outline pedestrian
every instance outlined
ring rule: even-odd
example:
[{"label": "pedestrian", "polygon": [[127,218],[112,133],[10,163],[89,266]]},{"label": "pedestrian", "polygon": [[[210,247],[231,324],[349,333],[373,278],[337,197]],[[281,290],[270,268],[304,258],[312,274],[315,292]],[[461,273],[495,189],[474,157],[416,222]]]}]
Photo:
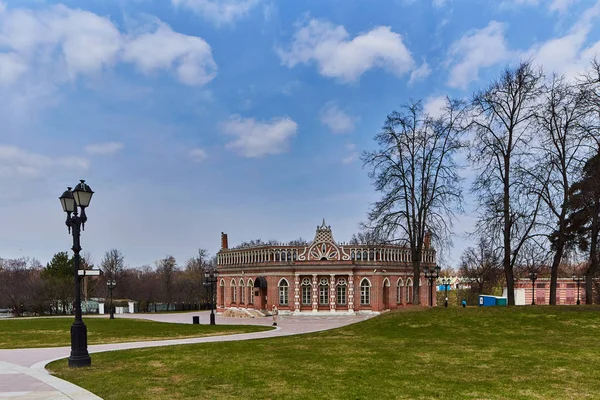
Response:
[{"label": "pedestrian", "polygon": [[273,326],[277,326],[278,314],[278,310],[276,306],[274,304],[272,308]]},{"label": "pedestrian", "polygon": [[466,300],[464,299],[462,299],[462,307],[465,308],[467,304]]}]

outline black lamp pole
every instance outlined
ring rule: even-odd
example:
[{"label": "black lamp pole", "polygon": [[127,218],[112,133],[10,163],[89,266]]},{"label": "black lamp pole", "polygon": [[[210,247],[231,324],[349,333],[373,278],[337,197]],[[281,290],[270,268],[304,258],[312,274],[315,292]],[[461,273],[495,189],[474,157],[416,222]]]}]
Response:
[{"label": "black lamp pole", "polygon": [[443,278],[442,281],[445,287],[445,306],[447,309],[448,305],[448,286],[450,283],[450,278]]},{"label": "black lamp pole", "polygon": [[579,305],[580,305],[580,284],[585,278],[581,276],[576,276],[578,275],[573,274],[573,281],[577,283],[577,300],[576,304]]},{"label": "black lamp pole", "polygon": [[435,267],[427,268],[429,267],[424,267],[424,272],[425,278],[429,280],[430,288],[430,306],[433,307],[433,282],[439,277],[439,273],[441,269],[441,267],[436,265]]},{"label": "black lamp pole", "polygon": [[210,325],[215,325],[214,302],[214,289],[217,279],[215,270],[209,270],[205,276],[204,283],[205,287],[209,290],[210,296]]},{"label": "black lamp pole", "polygon": [[112,279],[107,281],[107,285],[109,290],[110,296],[110,315],[109,319],[114,319],[113,297],[113,291],[116,286],[116,280]]},{"label": "black lamp pole", "polygon": [[532,284],[532,301],[531,305],[535,305],[535,282],[537,278],[537,274],[534,272],[530,272],[529,275],[529,279],[531,280]]},{"label": "black lamp pole", "polygon": [[[91,365],[91,360],[87,348],[87,330],[86,326],[82,320],[81,309],[81,299],[80,278],[78,272],[80,268],[80,252],[82,249],[80,245],[80,233],[84,228],[87,217],[85,213],[85,208],[89,205],[93,192],[83,179],[79,183],[72,192],[70,186],[59,199],[60,199],[63,209],[67,214],[66,224],[70,234],[72,229],[74,258],[74,273],[75,299],[74,303],[75,313],[75,319],[71,327],[71,351],[68,361],[69,367],[82,367]],[[81,210],[81,214],[78,216],[78,206]]]}]

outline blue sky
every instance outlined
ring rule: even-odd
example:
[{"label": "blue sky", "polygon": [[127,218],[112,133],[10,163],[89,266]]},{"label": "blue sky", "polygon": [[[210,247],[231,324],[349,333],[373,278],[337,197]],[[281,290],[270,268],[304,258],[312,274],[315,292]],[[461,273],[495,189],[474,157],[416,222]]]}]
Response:
[{"label": "blue sky", "polygon": [[[338,241],[348,241],[377,197],[359,159],[360,152],[374,147],[374,138],[387,114],[410,99],[422,99],[432,115],[438,111],[443,96],[467,97],[496,77],[502,68],[531,57],[546,70],[576,76],[600,50],[600,2],[587,0],[385,0],[274,1],[270,0],[98,0],[61,2],[0,0],[0,257],[33,256],[46,263],[54,253],[71,247],[57,196],[84,177],[95,191],[81,243],[97,263],[108,248],[120,248],[130,266],[149,264],[171,253],[183,264],[199,247],[218,252],[221,231],[228,232],[231,245],[256,238],[286,241],[300,237],[312,239],[316,227],[324,217]],[[470,208],[456,223],[456,237],[446,262],[455,267],[463,248],[470,243],[461,235],[472,228],[473,212]]]}]

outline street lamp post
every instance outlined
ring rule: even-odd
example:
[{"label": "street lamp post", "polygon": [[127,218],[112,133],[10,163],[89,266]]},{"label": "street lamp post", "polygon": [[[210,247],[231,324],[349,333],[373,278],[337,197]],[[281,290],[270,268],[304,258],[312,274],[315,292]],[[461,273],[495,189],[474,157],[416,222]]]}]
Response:
[{"label": "street lamp post", "polygon": [[107,286],[109,290],[110,296],[110,315],[109,319],[114,319],[113,297],[113,290],[115,289],[116,285],[116,280],[112,279],[108,279],[110,280],[107,280]]},{"label": "street lamp post", "polygon": [[427,268],[429,267],[424,267],[424,274],[425,278],[429,280],[430,288],[430,305],[432,308],[433,304],[433,282],[439,277],[439,273],[441,269],[441,267],[436,265],[435,267]]},{"label": "street lamp post", "polygon": [[211,314],[210,315],[210,325],[215,325],[214,302],[214,290],[217,280],[216,271],[211,270],[206,273],[204,280],[204,286],[208,288],[209,292]]},{"label": "street lamp post", "polygon": [[442,279],[442,283],[444,284],[445,290],[445,306],[447,309],[448,305],[448,285],[449,285],[451,281],[449,277],[447,277]]},{"label": "street lamp post", "polygon": [[[94,193],[83,179],[76,186],[74,190],[70,187],[59,198],[64,212],[67,212],[67,218],[65,223],[73,237],[74,265],[74,273],[75,299],[74,303],[75,313],[75,319],[71,327],[71,351],[68,361],[69,367],[82,367],[91,365],[91,360],[87,348],[87,330],[86,326],[82,320],[81,311],[81,295],[79,271],[80,265],[80,234],[84,227],[87,217],[85,213],[85,209],[89,204]],[[78,206],[82,210],[78,216]]]},{"label": "street lamp post", "polygon": [[531,280],[532,284],[532,301],[531,305],[535,305],[535,282],[537,278],[537,274],[534,272],[530,272],[529,275],[529,279]]},{"label": "street lamp post", "polygon": [[573,281],[577,283],[577,300],[576,304],[579,305],[580,305],[580,283],[583,281],[585,281],[585,277],[573,274]]}]

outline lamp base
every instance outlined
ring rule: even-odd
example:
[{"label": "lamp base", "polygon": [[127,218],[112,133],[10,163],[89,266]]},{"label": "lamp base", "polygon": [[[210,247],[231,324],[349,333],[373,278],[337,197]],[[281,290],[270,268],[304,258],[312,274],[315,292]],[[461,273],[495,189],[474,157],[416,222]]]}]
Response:
[{"label": "lamp base", "polygon": [[82,321],[75,321],[71,327],[71,353],[68,359],[68,366],[72,368],[86,367],[91,365],[91,358],[89,355],[87,348],[87,329],[85,325]]}]

